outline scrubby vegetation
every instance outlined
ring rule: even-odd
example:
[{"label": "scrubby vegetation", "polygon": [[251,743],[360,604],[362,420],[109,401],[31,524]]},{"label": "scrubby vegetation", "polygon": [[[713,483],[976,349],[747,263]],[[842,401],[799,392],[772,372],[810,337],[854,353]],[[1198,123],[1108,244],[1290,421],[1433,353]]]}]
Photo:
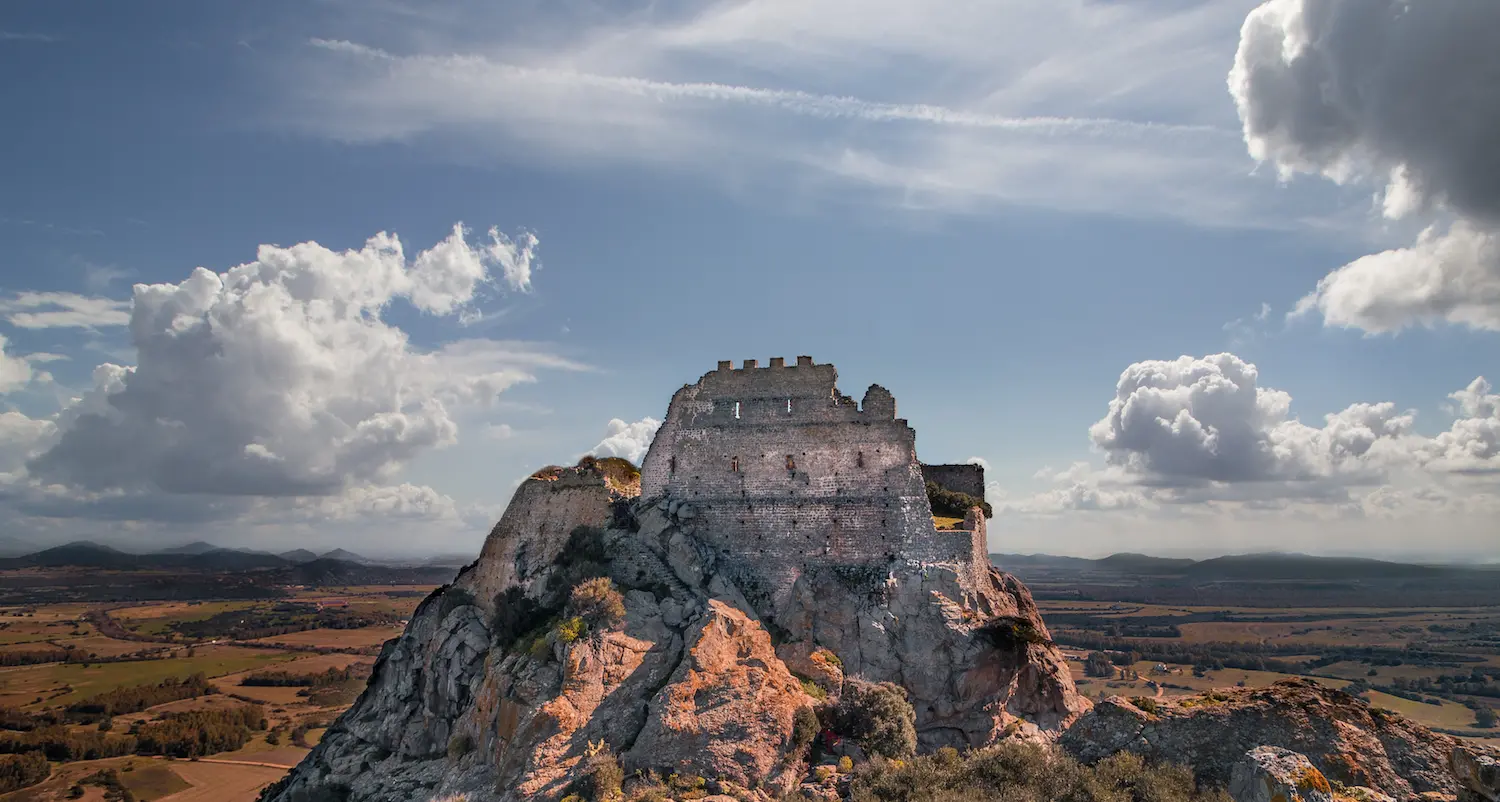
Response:
[{"label": "scrubby vegetation", "polygon": [[591,469],[596,471],[603,475],[608,483],[621,490],[632,488],[638,489],[641,475],[640,469],[627,459],[612,456],[606,457],[585,456],[578,462],[577,467]]},{"label": "scrubby vegetation", "polygon": [[613,627],[623,619],[626,611],[623,597],[608,577],[595,577],[584,581],[574,587],[570,595],[567,610],[572,616],[582,619],[591,629],[607,629]]},{"label": "scrubby vegetation", "polygon": [[90,697],[68,706],[67,711],[88,720],[92,717],[106,717],[129,713],[139,712],[159,704],[218,693],[218,688],[210,684],[203,673],[196,673],[184,679],[168,678],[157,684],[120,688]]},{"label": "scrubby vegetation", "polygon": [[929,480],[926,484],[926,490],[933,515],[962,519],[971,508],[977,507],[981,508],[986,518],[993,518],[993,508],[986,500],[947,489]]},{"label": "scrubby vegetation", "polygon": [[161,755],[180,758],[192,758],[241,748],[250,740],[252,732],[264,730],[267,724],[262,707],[255,705],[234,708],[191,711],[167,714],[159,720],[141,725],[137,732],[137,753],[145,755]]},{"label": "scrubby vegetation", "polygon": [[48,726],[25,732],[0,732],[0,753],[11,754],[22,754],[39,751],[49,760],[59,762],[99,759],[126,755],[135,753],[137,745],[135,737],[128,735],[114,735],[91,731],[76,731],[64,726]]},{"label": "scrubby vegetation", "polygon": [[1230,799],[1222,790],[1196,788],[1192,773],[1182,766],[1148,764],[1131,753],[1120,753],[1091,767],[1082,765],[1054,748],[1011,742],[962,755],[948,747],[932,755],[901,761],[876,758],[855,772],[848,797],[854,802],[1226,802]]},{"label": "scrubby vegetation", "polygon": [[356,678],[354,667],[349,666],[341,669],[331,667],[323,672],[293,672],[282,670],[271,670],[255,672],[244,677],[239,684],[243,686],[270,687],[315,687],[340,683]]},{"label": "scrubby vegetation", "polygon": [[915,714],[903,688],[890,682],[875,683],[857,679],[849,679],[844,682],[838,705],[828,712],[830,729],[853,740],[869,754],[899,759],[910,758],[916,751]]},{"label": "scrubby vegetation", "polygon": [[50,765],[46,757],[39,751],[26,753],[0,756],[0,794],[35,785],[50,776]]},{"label": "scrubby vegetation", "polygon": [[242,610],[225,611],[205,619],[173,622],[169,629],[188,639],[255,639],[317,629],[353,629],[392,624],[401,619],[393,613],[371,610],[357,610],[340,607],[324,607],[303,603],[282,603],[273,605]]},{"label": "scrubby vegetation", "polygon": [[997,649],[1014,650],[1020,649],[1029,644],[1050,645],[1051,641],[1035,625],[1025,618],[1010,616],[998,616],[986,622],[975,631],[975,635]]},{"label": "scrubby vegetation", "polygon": [[586,765],[582,777],[571,787],[571,793],[591,802],[601,802],[620,798],[624,772],[614,754],[607,749],[601,748],[586,758]]},{"label": "scrubby vegetation", "polygon": [[74,791],[70,794],[70,798],[79,798],[83,796],[82,787],[86,785],[92,785],[103,789],[105,802],[134,802],[135,798],[133,793],[121,782],[117,769],[110,768],[101,770],[82,778],[73,787]]},{"label": "scrubby vegetation", "polygon": [[266,722],[262,708],[255,704],[241,707],[168,713],[153,721],[141,723],[126,734],[105,733],[94,730],[76,730],[64,725],[43,726],[24,732],[0,732],[0,753],[9,754],[41,753],[46,759],[58,762],[99,759],[133,754],[160,755],[189,758],[238,749],[247,744],[252,731],[265,730]]}]

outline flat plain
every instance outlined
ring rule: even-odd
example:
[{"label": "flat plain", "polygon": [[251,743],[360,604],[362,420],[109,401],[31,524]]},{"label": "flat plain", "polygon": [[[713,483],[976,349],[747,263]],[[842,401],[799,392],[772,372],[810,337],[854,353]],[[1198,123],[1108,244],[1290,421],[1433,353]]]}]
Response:
[{"label": "flat plain", "polygon": [[[66,800],[79,781],[109,769],[141,802],[249,802],[304,757],[332,721],[352,702],[384,641],[399,634],[405,620],[433,586],[383,585],[314,590],[292,588],[278,600],[139,601],[39,604],[0,607],[0,653],[75,650],[76,661],[0,666],[0,706],[27,715],[62,715],[67,707],[114,690],[153,686],[202,673],[218,692],[113,715],[111,733],[125,733],[135,726],[195,711],[231,710],[258,703],[264,712],[264,727],[250,732],[243,746],[185,761],[138,755],[87,761],[53,762],[51,776],[40,784],[0,796],[3,802]],[[306,685],[242,684],[261,672],[274,671],[302,677],[320,677],[329,671],[348,672],[348,680],[338,675],[317,695]],[[243,640],[233,636],[263,619],[268,626],[295,630]],[[85,783],[82,799],[104,799],[101,786]],[[383,622],[376,625],[333,628],[371,616]],[[97,729],[94,725],[70,724],[78,733]]]}]

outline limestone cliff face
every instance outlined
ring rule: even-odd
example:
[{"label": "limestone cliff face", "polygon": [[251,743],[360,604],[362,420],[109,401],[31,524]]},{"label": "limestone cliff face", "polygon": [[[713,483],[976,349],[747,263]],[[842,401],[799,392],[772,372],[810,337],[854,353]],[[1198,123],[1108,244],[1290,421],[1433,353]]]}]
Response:
[{"label": "limestone cliff face", "polygon": [[[627,499],[593,470],[567,469],[523,483],[478,561],[422,604],[401,637],[386,644],[365,693],[328,731],[317,749],[265,798],[285,802],[431,799],[444,794],[467,793],[470,800],[559,799],[578,780],[591,756],[608,749],[626,769],[695,774],[766,798],[796,785],[805,770],[793,734],[797,710],[817,703],[804,692],[804,677],[836,692],[843,675],[894,682],[906,688],[917,714],[921,745],[986,744],[1001,737],[1052,737],[1089,706],[1076,692],[1025,587],[1002,572],[966,564],[894,560],[843,570],[824,564],[796,574],[786,592],[762,596],[736,585],[738,563],[711,537],[691,504],[671,499]],[[581,634],[568,628],[567,592],[585,576],[607,575],[623,594],[624,616]]]}]

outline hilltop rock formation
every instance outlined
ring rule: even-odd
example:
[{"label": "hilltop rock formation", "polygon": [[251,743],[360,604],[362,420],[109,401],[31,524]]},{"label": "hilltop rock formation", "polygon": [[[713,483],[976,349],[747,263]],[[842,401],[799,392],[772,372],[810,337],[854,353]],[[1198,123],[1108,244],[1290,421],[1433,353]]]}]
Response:
[{"label": "hilltop rock formation", "polygon": [[[1394,713],[1375,708],[1353,696],[1308,680],[1291,678],[1262,689],[1226,688],[1193,697],[1131,701],[1117,696],[1098,703],[1063,735],[1059,744],[1082,761],[1091,763],[1120,751],[1131,751],[1153,760],[1190,765],[1201,782],[1223,786],[1241,775],[1280,776],[1278,752],[1265,752],[1266,746],[1301,754],[1325,779],[1350,787],[1367,787],[1396,799],[1414,799],[1424,793],[1483,796],[1483,764],[1495,759],[1447,735],[1435,733]],[[1239,766],[1250,752],[1259,767]],[[1490,794],[1496,779],[1490,774]]]},{"label": "hilltop rock formation", "polygon": [[[837,391],[834,369],[801,356],[795,365],[720,367],[677,393],[638,477],[622,461],[600,460],[540,472],[521,485],[475,562],[421,604],[403,635],[385,645],[364,694],[295,770],[263,797],[278,802],[413,800],[466,792],[471,800],[559,799],[611,754],[626,771],[653,770],[708,778],[721,790],[766,797],[796,786],[804,772],[805,710],[838,693],[846,677],[900,685],[913,706],[920,748],[984,745],[1006,737],[1050,739],[1087,710],[1024,585],[988,565],[983,512],[972,508],[958,529],[936,529],[912,430],[896,416],[891,394],[873,385],[859,405]],[[978,468],[945,466],[929,479],[984,484]]]}]

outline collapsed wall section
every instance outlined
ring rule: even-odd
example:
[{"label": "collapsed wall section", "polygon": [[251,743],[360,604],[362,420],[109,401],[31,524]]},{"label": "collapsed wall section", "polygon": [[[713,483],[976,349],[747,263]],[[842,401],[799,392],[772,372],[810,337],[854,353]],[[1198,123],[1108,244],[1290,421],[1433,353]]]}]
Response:
[{"label": "collapsed wall section", "polygon": [[557,468],[537,474],[521,483],[501,519],[487,537],[479,560],[461,575],[455,584],[473,594],[477,603],[491,611],[496,595],[512,585],[524,585],[522,579],[554,561],[567,543],[574,529],[580,526],[605,527],[611,519],[612,492],[602,473],[584,468]]}]

